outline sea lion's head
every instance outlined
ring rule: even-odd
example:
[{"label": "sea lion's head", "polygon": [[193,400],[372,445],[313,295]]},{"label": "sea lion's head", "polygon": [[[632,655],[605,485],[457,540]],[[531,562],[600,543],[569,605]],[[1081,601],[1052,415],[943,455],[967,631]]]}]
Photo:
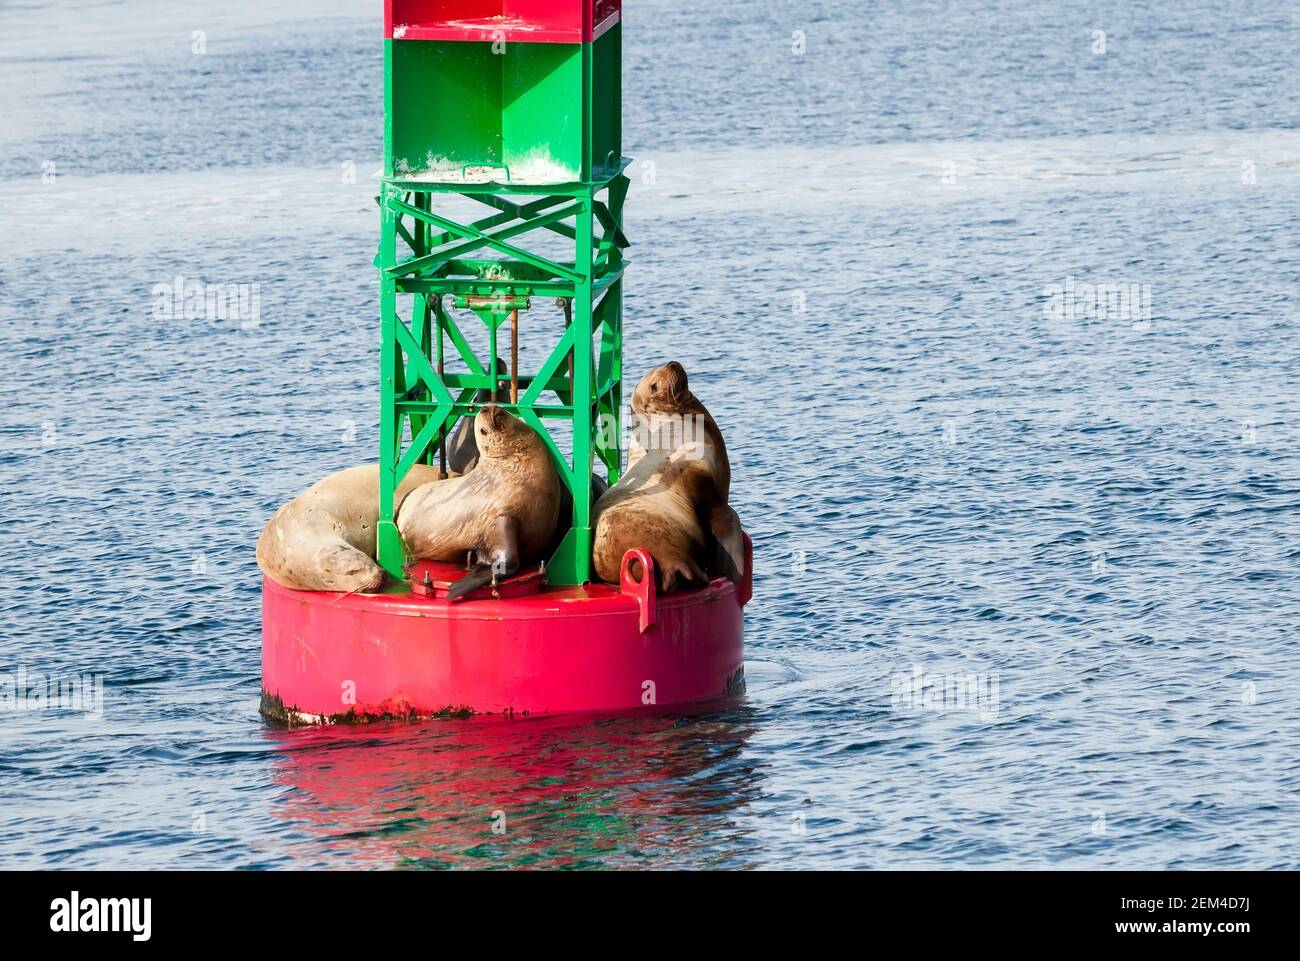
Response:
[{"label": "sea lion's head", "polygon": [[644,375],[633,392],[631,407],[635,413],[645,415],[663,413],[677,413],[693,406],[696,402],[688,387],[688,377],[682,365],[674,360],[664,365],[653,369]]},{"label": "sea lion's head", "polygon": [[482,457],[501,458],[523,450],[537,443],[538,439],[532,430],[521,420],[502,408],[494,405],[489,405],[482,408],[475,417],[475,441]]}]

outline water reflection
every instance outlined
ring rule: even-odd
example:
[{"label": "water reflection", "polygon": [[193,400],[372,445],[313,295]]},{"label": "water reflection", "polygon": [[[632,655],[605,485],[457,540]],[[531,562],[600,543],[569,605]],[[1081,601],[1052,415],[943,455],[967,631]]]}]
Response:
[{"label": "water reflection", "polygon": [[565,717],[514,719],[489,718],[318,730],[267,730],[266,736],[277,743],[275,782],[289,789],[274,802],[271,812],[310,836],[302,854],[316,864],[379,867],[599,867],[723,865],[745,847],[746,821],[739,813],[759,795],[762,775],[744,749],[754,730],[754,714],[747,707],[733,705],[710,714],[639,716],[600,719]]}]

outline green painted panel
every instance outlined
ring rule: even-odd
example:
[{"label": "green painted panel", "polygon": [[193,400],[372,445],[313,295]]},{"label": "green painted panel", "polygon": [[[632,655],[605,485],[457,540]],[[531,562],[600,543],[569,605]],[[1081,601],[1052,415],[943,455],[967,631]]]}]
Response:
[{"label": "green painted panel", "polygon": [[603,167],[606,172],[618,167],[622,152],[621,135],[621,25],[616,24],[593,43],[592,90],[592,170],[598,177]]},{"label": "green painted panel", "polygon": [[621,158],[621,33],[616,25],[592,44],[508,43],[501,47],[487,42],[386,40],[386,176],[429,183],[561,184],[607,178]]},{"label": "green painted panel", "polygon": [[561,183],[583,179],[582,110],[582,48],[580,44],[510,44],[501,59],[504,73],[503,136],[505,158],[512,182]]},{"label": "green painted panel", "polygon": [[459,171],[465,164],[486,165],[502,163],[501,120],[502,79],[500,59],[491,53],[491,43],[389,41],[392,63],[389,92],[391,137],[388,174],[403,176],[439,171]]}]

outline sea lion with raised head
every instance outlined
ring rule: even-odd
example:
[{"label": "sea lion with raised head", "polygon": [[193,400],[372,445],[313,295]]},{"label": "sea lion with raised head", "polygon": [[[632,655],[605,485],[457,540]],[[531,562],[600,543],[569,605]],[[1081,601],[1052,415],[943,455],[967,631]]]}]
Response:
[{"label": "sea lion with raised head", "polygon": [[544,442],[528,425],[501,408],[489,404],[474,417],[475,440],[479,454],[474,470],[462,477],[426,484],[412,491],[397,514],[397,526],[410,555],[417,560],[460,561],[470,554],[474,563],[470,572],[454,584],[447,597],[454,599],[497,578],[517,573],[523,559],[543,553],[556,531],[562,486]]},{"label": "sea lion with raised head", "polygon": [[[332,473],[280,508],[268,522],[259,539],[256,550],[257,563],[272,580],[290,589],[348,592],[376,591],[384,582],[386,572],[375,562],[379,496],[379,465],[365,465]],[[439,469],[418,463],[413,466],[398,486],[394,498],[394,511],[400,507],[405,497],[422,484],[439,483]]]},{"label": "sea lion with raised head", "polygon": [[597,575],[606,582],[619,583],[623,557],[630,548],[642,548],[652,555],[659,589],[666,593],[681,585],[707,583],[709,568],[736,580],[744,575],[744,546],[739,518],[729,505],[730,467],[725,443],[710,413],[689,389],[686,371],[675,361],[647,372],[636,388],[630,401],[635,421],[630,437],[627,469],[618,482],[597,501],[593,511],[593,560]]}]

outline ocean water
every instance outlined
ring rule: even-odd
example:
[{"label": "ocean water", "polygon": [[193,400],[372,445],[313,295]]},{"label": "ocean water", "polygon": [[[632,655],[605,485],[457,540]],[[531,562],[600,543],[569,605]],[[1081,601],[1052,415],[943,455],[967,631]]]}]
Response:
[{"label": "ocean water", "polygon": [[[377,409],[374,171],[381,155],[380,4],[203,3],[0,1],[0,620],[0,674],[101,674],[104,709],[0,712],[0,867],[1296,868],[1300,863],[1300,305],[1300,121],[1300,13],[1263,0],[1132,3],[752,2],[714,10],[674,0],[628,0],[624,29],[625,151],[637,159],[628,206],[627,370],[680,359],[733,451],[733,502],[756,543],[755,601],[746,609],[748,694],[723,711],[636,719],[538,718],[283,731],[258,717],[260,596],[252,545],[271,510],[318,476],[375,457]],[[260,322],[156,319],[153,289],[176,278],[260,286]],[[1102,314],[1063,292],[1099,283],[1126,293]]]}]

